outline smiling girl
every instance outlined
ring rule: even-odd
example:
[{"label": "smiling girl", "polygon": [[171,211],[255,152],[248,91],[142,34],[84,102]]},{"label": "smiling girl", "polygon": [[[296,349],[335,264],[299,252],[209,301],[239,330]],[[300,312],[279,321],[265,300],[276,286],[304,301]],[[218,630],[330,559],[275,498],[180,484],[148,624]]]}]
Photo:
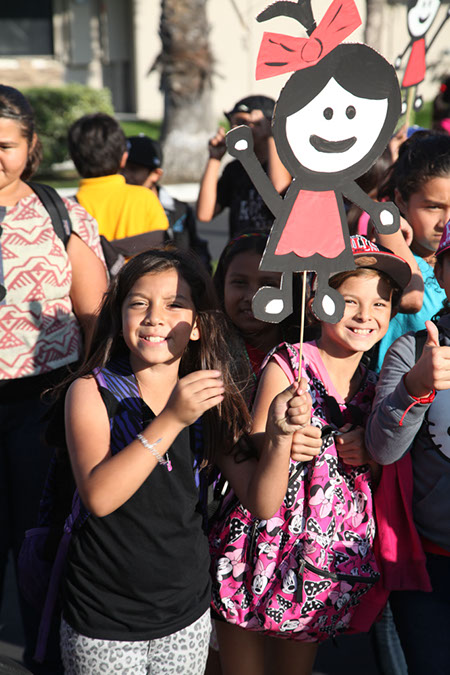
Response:
[{"label": "smiling girl", "polygon": [[[321,322],[321,334],[317,341],[303,344],[304,366],[313,399],[312,423],[292,433],[291,457],[294,466],[303,470],[275,511],[267,509],[260,515],[240,496],[241,506],[250,511],[249,520],[253,517],[268,519],[258,525],[258,534],[252,542],[255,551],[266,541],[276,542],[273,530],[280,530],[285,538],[272,557],[274,563],[259,574],[280,579],[284,595],[258,596],[263,590],[248,587],[247,577],[237,577],[235,593],[230,592],[229,574],[223,575],[224,560],[229,557],[233,566],[237,561],[238,548],[248,545],[239,536],[238,524],[234,525],[235,538],[222,547],[220,523],[211,534],[213,561],[213,604],[216,612],[218,636],[224,675],[258,675],[262,673],[306,675],[311,672],[319,642],[347,628],[352,609],[345,606],[350,595],[334,606],[331,595],[326,601],[328,616],[296,612],[295,604],[301,601],[295,590],[303,584],[301,560],[306,546],[316,547],[320,538],[330,543],[324,546],[326,569],[319,569],[310,588],[315,587],[317,596],[329,584],[326,572],[343,573],[342,561],[334,551],[332,542],[343,540],[364,541],[365,569],[373,563],[373,536],[374,528],[369,457],[364,446],[364,427],[374,393],[376,376],[361,363],[362,356],[385,334],[394,309],[411,276],[409,264],[360,236],[350,239],[357,270],[340,273],[330,278],[330,285],[342,295],[345,305],[344,317],[337,323]],[[299,345],[283,345],[276,350],[263,370],[253,409],[253,434],[257,437],[266,431],[273,398],[296,380]],[[333,465],[333,481],[323,487],[322,507],[331,519],[315,521],[312,516],[319,502],[309,498],[310,509],[305,495],[313,475],[329,462]],[[232,458],[221,460],[221,468],[238,496],[242,495],[242,483],[250,470],[247,462],[233,463]],[[293,555],[288,554],[293,512],[299,514],[299,544]],[[344,498],[342,490],[347,490],[353,509],[345,520],[341,518]],[[312,595],[310,608],[324,608],[324,599]],[[362,523],[365,533],[362,538],[350,529]],[[347,570],[347,581],[359,572]],[[253,613],[240,612],[240,607],[250,607]],[[286,465],[285,478],[291,475]],[[242,595],[244,583],[248,593]],[[355,482],[362,488],[355,491]],[[266,588],[272,588],[270,578]],[[294,585],[287,580],[294,577]]]},{"label": "smiling girl", "polygon": [[205,666],[210,630],[209,606],[210,596],[208,545],[203,533],[194,474],[194,451],[198,451],[190,428],[204,413],[204,458],[211,458],[220,438],[220,448],[226,452],[247,427],[248,415],[241,396],[230,377],[225,325],[217,308],[212,283],[206,271],[191,257],[176,250],[151,250],[134,257],[114,279],[102,305],[90,354],[68,391],[66,399],[66,437],[72,466],[83,507],[91,514],[72,540],[65,574],[61,646],[66,675],[84,674],[88,658],[90,674],[117,671],[134,675],[152,672],[200,675]]}]

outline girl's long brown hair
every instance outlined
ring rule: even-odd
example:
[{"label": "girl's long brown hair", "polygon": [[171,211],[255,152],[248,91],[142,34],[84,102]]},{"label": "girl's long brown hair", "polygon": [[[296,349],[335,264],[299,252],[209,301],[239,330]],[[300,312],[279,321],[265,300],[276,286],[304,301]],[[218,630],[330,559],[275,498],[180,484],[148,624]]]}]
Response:
[{"label": "girl's long brown hair", "polygon": [[230,452],[241,436],[250,430],[250,416],[242,394],[248,383],[249,372],[235,369],[229,346],[231,332],[227,319],[220,309],[211,279],[200,261],[194,255],[169,247],[151,249],[134,257],[123,267],[112,281],[101,306],[90,348],[82,364],[70,380],[90,375],[95,368],[103,368],[112,357],[128,354],[128,349],[122,335],[122,321],[121,314],[123,302],[138,279],[145,275],[175,269],[190,287],[201,340],[189,342],[180,364],[180,377],[197,370],[208,369],[220,370],[225,388],[225,395],[222,403],[205,413],[203,417],[205,459],[213,461],[218,446],[222,451]]}]

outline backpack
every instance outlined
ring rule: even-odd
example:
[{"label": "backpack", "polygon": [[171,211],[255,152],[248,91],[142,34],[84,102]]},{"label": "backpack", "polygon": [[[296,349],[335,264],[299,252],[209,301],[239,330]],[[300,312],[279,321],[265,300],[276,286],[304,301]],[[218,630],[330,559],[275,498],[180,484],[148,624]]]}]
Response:
[{"label": "backpack", "polygon": [[[339,460],[334,441],[336,429],[350,419],[354,408],[368,415],[375,388],[375,378],[370,374],[355,397],[353,406],[349,406],[342,412],[337,402],[333,399],[343,418],[333,425],[326,420],[333,419],[329,395],[309,363],[305,369],[313,402],[312,423],[322,428],[322,447],[319,455],[307,463],[291,461],[287,492],[279,511],[267,521],[256,518],[240,504],[232,491],[225,499],[219,516],[212,526],[209,539],[212,561],[212,609],[229,623],[270,635],[309,642],[320,642],[347,630],[356,607],[363,596],[379,578],[373,547],[375,526],[368,467],[350,467]],[[298,350],[286,343],[277,349],[287,351],[292,371],[298,376]]]},{"label": "backpack", "polygon": [[[107,268],[111,277],[116,275],[125,262],[126,258],[158,245],[162,245],[168,236],[165,230],[155,230],[141,234],[111,241],[100,235],[100,241]],[[63,200],[55,189],[50,186],[33,182],[27,182],[37,195],[50,216],[54,231],[66,247],[72,231],[71,220]],[[74,201],[79,201],[74,197]]]},{"label": "backpack", "polygon": [[61,475],[63,475],[63,485],[70,481],[71,475],[70,468],[61,469],[58,453],[55,452],[51,460],[41,500],[37,526],[25,532],[18,559],[18,585],[24,598],[41,616],[35,652],[33,659],[41,664],[44,660],[52,622],[56,613],[61,611],[60,595],[59,593],[68,549],[73,532],[84,524],[89,514],[81,505],[79,494],[76,489],[68,492],[72,497],[72,505],[69,511],[62,509],[57,493],[61,490]]}]

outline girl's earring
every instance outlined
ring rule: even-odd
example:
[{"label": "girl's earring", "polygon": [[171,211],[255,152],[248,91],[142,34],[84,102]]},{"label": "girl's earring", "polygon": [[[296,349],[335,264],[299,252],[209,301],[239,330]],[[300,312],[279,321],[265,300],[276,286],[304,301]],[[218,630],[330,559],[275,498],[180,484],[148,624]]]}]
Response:
[{"label": "girl's earring", "polygon": [[190,340],[192,340],[196,341],[200,339],[200,332],[197,326],[196,326],[191,330]]}]

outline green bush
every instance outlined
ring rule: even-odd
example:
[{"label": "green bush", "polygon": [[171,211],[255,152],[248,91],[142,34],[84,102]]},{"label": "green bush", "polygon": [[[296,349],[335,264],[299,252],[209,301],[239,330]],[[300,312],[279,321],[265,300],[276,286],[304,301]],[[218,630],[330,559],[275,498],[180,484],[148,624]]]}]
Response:
[{"label": "green bush", "polygon": [[142,133],[147,135],[154,140],[159,140],[161,127],[161,121],[147,121],[143,120],[129,121],[119,121],[122,128],[126,136],[133,136]]},{"label": "green bush", "polygon": [[35,113],[37,131],[43,146],[43,160],[41,168],[46,170],[54,163],[58,163],[69,159],[67,147],[67,133],[71,124],[80,117],[88,113],[97,112],[104,112],[108,114],[114,114],[110,90],[108,89],[95,90],[77,83],[72,83],[62,87],[55,88],[47,87],[36,87],[24,91],[32,106]]},{"label": "green bush", "polygon": [[425,128],[431,128],[432,122],[432,100],[424,103],[423,107],[418,111],[414,111],[414,124],[421,126]]}]

